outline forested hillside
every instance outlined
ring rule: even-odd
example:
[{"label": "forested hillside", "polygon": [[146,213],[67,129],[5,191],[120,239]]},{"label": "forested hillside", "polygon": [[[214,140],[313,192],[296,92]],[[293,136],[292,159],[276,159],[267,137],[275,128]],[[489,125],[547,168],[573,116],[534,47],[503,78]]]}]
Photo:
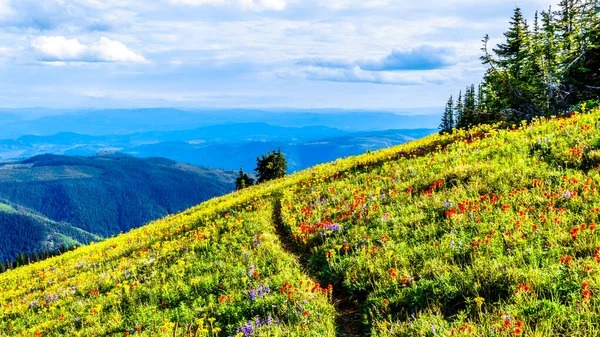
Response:
[{"label": "forested hillside", "polygon": [[0,274],[0,335],[219,336],[437,336],[600,336],[600,277],[597,253],[600,242],[598,235],[600,170],[600,109],[585,114],[575,113],[570,117],[539,120],[510,129],[487,126],[428,137],[419,141],[323,165],[212,200],[177,215],[170,216],[130,232],[45,261]]},{"label": "forested hillside", "polygon": [[[3,212],[0,224],[3,241],[18,237],[8,246],[0,245],[0,256],[2,260],[15,258],[15,253],[26,253],[53,247],[63,242],[74,242],[87,243],[91,234],[106,237],[140,226],[154,219],[183,210],[208,199],[231,192],[234,188],[235,173],[196,167],[158,158],[140,159],[122,155],[113,155],[90,157],[74,157],[43,155],[20,162],[0,165],[0,200],[5,200],[19,207],[30,210],[45,218],[42,222],[25,214],[17,212]],[[44,226],[54,222],[67,224],[87,233],[86,239],[81,240],[79,236],[57,231],[67,237],[48,241],[49,232]]]},{"label": "forested hillside", "polygon": [[[29,259],[37,253],[47,252],[51,252],[73,246],[87,244],[93,241],[101,240],[101,237],[90,233],[66,223],[58,223],[21,207],[0,203],[0,271],[7,266],[2,267],[1,264],[7,261],[13,261],[17,256],[22,260]],[[18,261],[23,264],[26,261]]]}]

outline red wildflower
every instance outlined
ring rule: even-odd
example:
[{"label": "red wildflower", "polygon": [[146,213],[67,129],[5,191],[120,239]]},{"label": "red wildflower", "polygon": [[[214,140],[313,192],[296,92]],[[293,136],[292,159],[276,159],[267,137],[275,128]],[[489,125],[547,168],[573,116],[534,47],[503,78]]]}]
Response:
[{"label": "red wildflower", "polygon": [[590,300],[591,298],[591,291],[587,288],[582,291],[582,295],[584,299],[585,300]]}]

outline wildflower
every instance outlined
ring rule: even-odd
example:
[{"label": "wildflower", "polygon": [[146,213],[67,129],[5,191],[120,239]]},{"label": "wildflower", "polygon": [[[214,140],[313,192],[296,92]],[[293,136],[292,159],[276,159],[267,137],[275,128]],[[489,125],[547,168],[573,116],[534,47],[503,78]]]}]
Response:
[{"label": "wildflower", "polygon": [[238,334],[243,334],[244,337],[247,337],[251,335],[255,332],[254,327],[252,321],[247,321],[249,322],[245,325],[242,325],[237,331]]},{"label": "wildflower", "polygon": [[342,230],[341,226],[337,223],[326,223],[325,225],[324,223],[324,228],[329,231],[333,232],[337,232]]},{"label": "wildflower", "polygon": [[587,288],[582,291],[582,295],[584,299],[584,300],[589,301],[591,298],[591,291]]},{"label": "wildflower", "polygon": [[309,311],[308,310],[304,310],[303,312],[303,316],[305,316],[305,317],[309,316]]}]

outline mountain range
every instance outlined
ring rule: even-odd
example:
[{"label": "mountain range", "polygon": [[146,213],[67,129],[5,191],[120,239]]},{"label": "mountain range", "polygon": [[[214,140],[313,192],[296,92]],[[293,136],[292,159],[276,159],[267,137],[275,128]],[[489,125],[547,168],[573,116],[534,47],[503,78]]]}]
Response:
[{"label": "mountain range", "polygon": [[71,132],[96,136],[103,135],[118,135],[156,131],[177,131],[193,129],[205,126],[228,124],[267,123],[275,126],[292,127],[319,126],[349,131],[368,131],[392,129],[434,128],[438,127],[441,108],[423,108],[397,112],[381,111],[322,109],[318,110],[278,109],[251,110],[247,109],[202,109],[188,110],[163,108],[147,109],[81,110],[58,110],[29,108],[31,109],[0,109],[0,120],[3,124],[3,138],[12,139],[25,135],[35,135],[48,136],[63,132]]},{"label": "mountain range", "polygon": [[323,126],[286,127],[261,123],[236,123],[232,124],[206,126],[193,129],[176,131],[157,131],[143,132],[121,135],[88,135],[69,132],[63,132],[48,136],[22,136],[16,139],[0,139],[0,159],[25,158],[47,153],[80,156],[88,156],[103,152],[120,152],[141,157],[163,157],[180,162],[203,166],[234,170],[243,167],[248,170],[253,170],[256,157],[271,150],[281,148],[288,160],[290,173],[321,163],[364,152],[401,144],[434,133],[435,129],[412,129],[352,132]]}]

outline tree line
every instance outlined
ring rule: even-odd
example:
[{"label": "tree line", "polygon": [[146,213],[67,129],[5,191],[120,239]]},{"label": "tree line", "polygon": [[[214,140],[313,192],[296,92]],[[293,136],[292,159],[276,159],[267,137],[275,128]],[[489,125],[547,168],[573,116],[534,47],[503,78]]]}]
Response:
[{"label": "tree line", "polygon": [[588,107],[600,106],[600,0],[562,0],[555,11],[551,6],[546,10],[536,13],[531,23],[526,20],[520,8],[515,8],[508,31],[504,33],[505,41],[494,48],[489,47],[490,36],[486,35],[482,41],[482,52],[481,61],[488,68],[481,83],[468,86],[464,92],[459,92],[458,96],[451,96],[445,107],[440,127],[442,133],[450,131],[454,128],[466,128],[472,125],[500,122],[511,124],[541,116],[554,116],[568,113],[582,102],[587,102]]},{"label": "tree line", "polygon": [[66,252],[73,250],[77,247],[75,246],[70,246],[62,245],[61,247],[54,249],[31,253],[27,254],[23,252],[17,254],[13,261],[7,259],[2,262],[0,260],[0,273],[23,266],[38,262],[57,256],[61,255]]}]

